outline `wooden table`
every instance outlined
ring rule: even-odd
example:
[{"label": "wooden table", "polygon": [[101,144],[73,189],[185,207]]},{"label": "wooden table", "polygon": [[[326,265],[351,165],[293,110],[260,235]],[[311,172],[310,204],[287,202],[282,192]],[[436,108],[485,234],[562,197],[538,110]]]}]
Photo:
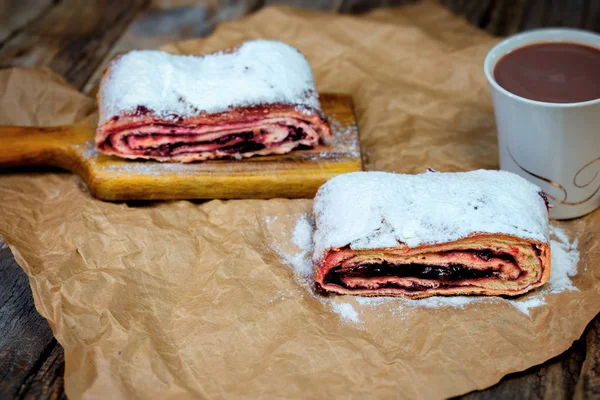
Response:
[{"label": "wooden table", "polygon": [[[157,47],[167,42],[206,35],[222,20],[236,18],[279,1],[259,0],[221,1],[215,0],[154,0],[151,5],[147,0],[0,0],[0,66],[48,66],[64,76],[77,88],[89,92],[97,83],[102,63],[117,53],[134,48]],[[25,274],[16,263],[9,249],[0,240],[0,398],[52,399],[65,398],[63,385],[64,359],[62,347],[56,342],[46,321],[35,310],[30,287]],[[506,377],[492,388],[462,396],[466,399],[510,398],[600,398],[600,316],[596,316],[580,339],[567,351],[543,364]],[[553,25],[573,26],[600,31],[600,0],[503,0],[440,0],[447,6],[479,26],[495,34],[510,34],[522,29]],[[376,5],[396,5],[408,1],[390,0],[369,1],[363,0],[309,1],[289,0],[284,3],[336,12],[363,12]]]}]

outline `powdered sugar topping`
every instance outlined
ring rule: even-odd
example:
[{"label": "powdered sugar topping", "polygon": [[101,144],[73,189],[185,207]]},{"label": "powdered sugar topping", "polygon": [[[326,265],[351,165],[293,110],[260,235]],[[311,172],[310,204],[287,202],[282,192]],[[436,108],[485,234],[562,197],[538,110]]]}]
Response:
[{"label": "powdered sugar topping", "polygon": [[244,43],[231,53],[221,52],[201,56],[175,55],[159,51],[132,51],[113,61],[109,66],[100,90],[100,124],[115,116],[145,110],[163,119],[195,116],[200,114],[221,112],[237,106],[241,107],[275,103],[294,104],[300,110],[320,109],[318,98],[311,69],[305,57],[296,49],[282,42],[265,40],[256,40]]},{"label": "powdered sugar topping", "polygon": [[548,242],[548,213],[538,187],[515,174],[503,171],[480,170],[462,173],[442,173],[434,172],[415,175],[408,175],[383,172],[358,172],[338,176],[330,180],[319,189],[314,204],[317,230],[315,236],[315,256],[320,258],[326,249],[349,245],[353,249],[364,249],[408,246],[413,247],[423,244],[435,244],[453,241],[478,233],[508,234],[544,242]]}]

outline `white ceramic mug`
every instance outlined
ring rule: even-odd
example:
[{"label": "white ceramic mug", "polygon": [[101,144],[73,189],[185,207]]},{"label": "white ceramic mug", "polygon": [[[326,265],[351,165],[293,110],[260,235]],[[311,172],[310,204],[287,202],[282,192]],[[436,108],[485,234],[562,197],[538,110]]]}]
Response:
[{"label": "white ceramic mug", "polygon": [[493,69],[497,61],[504,55],[517,48],[530,44],[543,42],[567,42],[578,43],[600,48],[600,35],[584,31],[569,29],[540,29],[515,35],[504,40],[491,49],[484,62],[484,71],[491,88],[497,126],[501,169],[516,173],[540,186],[547,195],[552,206],[550,217],[557,219],[567,219],[582,216],[600,207],[600,99],[575,103],[553,103],[530,100],[514,94],[501,87],[494,79]]}]

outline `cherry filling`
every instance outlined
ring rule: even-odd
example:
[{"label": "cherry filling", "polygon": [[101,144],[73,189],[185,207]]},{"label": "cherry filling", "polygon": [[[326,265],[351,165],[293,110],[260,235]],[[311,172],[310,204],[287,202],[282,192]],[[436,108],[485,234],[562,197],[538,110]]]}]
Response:
[{"label": "cherry filling", "polygon": [[[436,283],[438,287],[448,287],[459,281],[484,279],[498,277],[501,273],[499,268],[476,269],[460,263],[449,263],[445,265],[437,265],[416,263],[404,264],[395,264],[384,261],[376,264],[357,265],[348,267],[337,266],[328,271],[323,281],[325,285],[335,285],[347,289],[362,289],[363,284],[357,286],[355,282],[364,280],[364,287],[369,286],[369,279],[390,277],[397,278],[413,278],[421,280],[430,280]],[[504,253],[498,253],[488,250],[464,250],[440,252],[444,255],[449,255],[453,253],[469,253],[477,255],[481,260],[488,261],[494,259],[502,260],[516,265],[516,261],[512,255]],[[407,290],[423,290],[431,286],[413,282],[408,286],[397,283],[394,279],[384,282],[380,279],[377,284],[377,288],[381,289],[388,288],[395,288]],[[352,285],[347,284],[354,281]]]},{"label": "cherry filling", "polygon": [[[169,136],[173,138],[173,142],[154,147],[135,148],[129,140],[133,135],[129,136],[125,138],[127,145],[133,150],[137,150],[142,151],[144,155],[151,156],[170,156],[176,148],[179,154],[186,153],[186,148],[190,149],[189,153],[196,152],[191,149],[196,146],[211,146],[210,151],[219,151],[230,154],[255,152],[266,148],[289,142],[300,141],[307,138],[308,134],[300,127],[287,125],[288,130],[288,134],[282,141],[266,143],[264,138],[267,133],[262,129],[258,135],[251,131],[228,134],[212,140],[206,141],[178,141],[176,140],[189,135],[181,134],[139,134],[138,137],[160,137]],[[303,145],[304,148],[310,148],[310,146]]]}]

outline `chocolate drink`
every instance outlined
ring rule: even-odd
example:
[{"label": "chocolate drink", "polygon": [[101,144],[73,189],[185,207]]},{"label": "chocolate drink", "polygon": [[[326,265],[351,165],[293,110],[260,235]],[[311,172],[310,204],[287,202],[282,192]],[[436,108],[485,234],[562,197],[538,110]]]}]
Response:
[{"label": "chocolate drink", "polygon": [[499,85],[508,91],[524,98],[539,101],[557,103],[571,103],[588,101],[600,98],[600,49],[586,45],[568,42],[543,42],[529,45],[516,49],[500,58],[494,68],[494,78]]}]

